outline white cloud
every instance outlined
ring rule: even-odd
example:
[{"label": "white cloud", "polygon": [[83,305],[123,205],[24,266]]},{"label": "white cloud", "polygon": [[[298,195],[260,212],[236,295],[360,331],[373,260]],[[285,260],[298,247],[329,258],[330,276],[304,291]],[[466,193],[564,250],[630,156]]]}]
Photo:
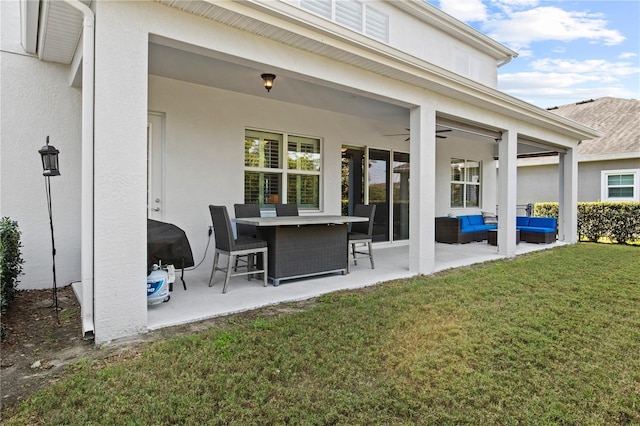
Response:
[{"label": "white cloud", "polygon": [[544,58],[532,62],[531,66],[534,71],[567,73],[568,74],[577,73],[585,75],[598,76],[603,80],[614,77],[627,76],[640,73],[640,68],[634,65],[630,62],[610,62],[602,59],[581,61],[572,59],[560,59]]},{"label": "white cloud", "polygon": [[529,8],[535,7],[539,4],[539,0],[489,0],[493,5],[503,11],[504,13],[509,14],[518,9]]},{"label": "white cloud", "polygon": [[489,19],[483,23],[483,28],[493,38],[507,44],[516,49],[528,47],[532,42],[555,40],[567,42],[579,39],[587,39],[593,42],[601,42],[607,45],[614,45],[622,42],[626,39],[619,31],[606,28],[608,23],[602,14],[596,13],[568,11],[557,7],[545,6],[511,13],[505,18],[502,14]]},{"label": "white cloud", "polygon": [[629,62],[611,62],[603,60],[588,60],[580,61],[569,59],[556,59],[546,58],[531,62],[531,71],[500,74],[498,78],[500,90],[529,102],[542,106],[549,106],[554,103],[559,104],[569,103],[589,98],[596,98],[606,96],[625,98],[637,98],[638,94],[625,87],[624,79],[640,73],[640,67]]},{"label": "white cloud", "polygon": [[557,90],[572,87],[579,84],[590,83],[601,81],[600,77],[592,75],[588,75],[577,73],[548,73],[536,71],[530,72],[522,72],[506,74],[501,74],[499,77],[500,89],[511,93],[512,91],[525,92],[537,91],[541,89],[550,90]]},{"label": "white cloud", "polygon": [[472,22],[485,21],[487,18],[487,9],[481,0],[440,0],[440,8],[448,14],[464,22]]},{"label": "white cloud", "polygon": [[618,59],[628,59],[633,58],[638,56],[638,54],[631,52],[627,52],[620,54],[618,57]]}]

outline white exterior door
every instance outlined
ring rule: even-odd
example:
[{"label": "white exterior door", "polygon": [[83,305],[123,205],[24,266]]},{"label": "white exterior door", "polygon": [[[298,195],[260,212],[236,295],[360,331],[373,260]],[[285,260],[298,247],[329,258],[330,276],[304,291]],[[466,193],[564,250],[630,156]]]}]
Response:
[{"label": "white exterior door", "polygon": [[147,185],[147,202],[148,218],[161,221],[164,216],[164,179],[165,157],[165,117],[163,113],[149,112],[148,117],[147,140],[147,150],[148,154],[147,165],[148,182]]}]

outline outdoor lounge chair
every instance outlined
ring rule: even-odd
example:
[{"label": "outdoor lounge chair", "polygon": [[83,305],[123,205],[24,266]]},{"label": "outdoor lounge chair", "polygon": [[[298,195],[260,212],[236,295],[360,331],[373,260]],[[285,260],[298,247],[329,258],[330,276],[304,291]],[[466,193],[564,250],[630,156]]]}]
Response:
[{"label": "outdoor lounge chair", "polygon": [[[357,265],[357,255],[364,255],[358,257],[369,257],[372,269],[375,269],[372,251],[372,237],[374,220],[376,205],[374,204],[367,205],[361,204],[356,204],[354,211],[354,216],[370,218],[367,222],[354,222],[351,226],[351,230],[348,234],[348,241],[350,246],[351,246],[354,265]],[[355,250],[357,244],[367,244],[368,248],[368,252],[360,251]],[[347,262],[347,272],[349,269],[349,262]]]},{"label": "outdoor lounge chair", "polygon": [[[268,266],[267,242],[259,239],[248,236],[239,236],[234,239],[232,227],[227,211],[226,206],[218,206],[210,205],[209,207],[213,224],[216,248],[213,266],[209,284],[210,288],[213,284],[213,278],[216,271],[219,270],[224,271],[226,275],[222,293],[226,293],[228,283],[231,276],[252,275],[262,273],[265,287],[268,283],[267,264]],[[234,271],[233,265],[236,257],[247,255],[248,259],[246,271],[242,272]],[[221,253],[228,256],[227,268],[218,268],[219,257]],[[255,269],[254,256],[259,253],[262,253],[262,269]]]}]

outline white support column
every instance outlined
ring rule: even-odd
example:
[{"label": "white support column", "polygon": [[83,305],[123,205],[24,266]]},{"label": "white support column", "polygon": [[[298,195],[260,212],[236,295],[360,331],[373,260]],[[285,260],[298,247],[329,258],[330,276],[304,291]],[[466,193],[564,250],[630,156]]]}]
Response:
[{"label": "white support column", "polygon": [[517,183],[517,133],[513,130],[503,132],[502,139],[499,143],[499,174],[498,189],[499,197],[498,246],[498,254],[508,257],[514,257],[516,253],[516,223]]},{"label": "white support column", "polygon": [[578,180],[577,175],[577,164],[576,149],[570,149],[565,153],[559,154],[559,201],[558,224],[558,240],[570,243],[577,243],[577,184]]},{"label": "white support column", "polygon": [[436,117],[434,108],[426,105],[411,109],[410,118],[410,164],[410,227],[409,268],[411,272],[423,274],[430,274],[434,272],[435,266],[435,171],[436,146],[435,129]]},{"label": "white support column", "polygon": [[[96,14],[104,25],[96,24],[95,93],[95,136],[94,195],[95,210],[94,227],[94,301],[95,344],[147,331],[146,270],[147,250],[146,246],[147,136],[148,36],[140,27],[121,25],[118,3],[96,1]],[[107,31],[111,28],[120,28],[120,31]]]}]

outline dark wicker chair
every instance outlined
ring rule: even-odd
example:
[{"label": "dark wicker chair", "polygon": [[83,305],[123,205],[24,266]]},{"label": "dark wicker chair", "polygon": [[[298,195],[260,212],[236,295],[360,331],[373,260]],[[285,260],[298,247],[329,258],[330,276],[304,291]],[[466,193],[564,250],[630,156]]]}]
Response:
[{"label": "dark wicker chair", "polygon": [[[209,207],[214,229],[216,247],[214,261],[211,276],[209,282],[210,288],[213,284],[213,279],[214,275],[217,270],[224,271],[226,275],[222,293],[226,293],[228,282],[231,276],[247,275],[250,279],[251,275],[263,273],[264,286],[267,286],[268,280],[267,268],[268,262],[268,255],[267,242],[259,239],[248,236],[239,236],[234,239],[232,227],[227,211],[226,206],[218,206],[210,205]],[[233,267],[235,258],[244,255],[248,256],[247,269],[245,272],[236,272]],[[227,268],[218,268],[219,257],[221,253],[228,256]],[[262,253],[262,269],[255,269],[254,256],[259,253]]]},{"label": "dark wicker chair", "polygon": [[[259,204],[234,204],[235,217],[238,218],[261,217],[261,213]],[[237,236],[245,236],[256,237],[257,231],[257,227],[253,225],[240,224],[236,224]]]},{"label": "dark wicker chair", "polygon": [[[374,219],[376,208],[375,204],[366,205],[362,204],[356,204],[353,216],[363,217],[367,217],[369,222],[354,222],[351,226],[351,230],[348,234],[348,241],[351,246],[354,265],[357,265],[357,255],[364,255],[358,257],[369,257],[372,269],[375,269],[372,251],[372,238]],[[357,251],[355,246],[359,244],[367,244],[369,252]],[[349,269],[349,261],[347,264],[347,272]]]},{"label": "dark wicker chair", "polygon": [[[261,213],[259,204],[234,204],[235,218],[261,217]],[[245,236],[256,238],[257,234],[257,227],[253,225],[240,224],[236,223],[236,234],[238,237]],[[247,262],[248,260],[247,256],[237,256],[235,261],[234,270],[237,270],[239,261]]]},{"label": "dark wicker chair", "polygon": [[276,204],[275,207],[277,216],[299,216],[299,214],[297,204]]}]

